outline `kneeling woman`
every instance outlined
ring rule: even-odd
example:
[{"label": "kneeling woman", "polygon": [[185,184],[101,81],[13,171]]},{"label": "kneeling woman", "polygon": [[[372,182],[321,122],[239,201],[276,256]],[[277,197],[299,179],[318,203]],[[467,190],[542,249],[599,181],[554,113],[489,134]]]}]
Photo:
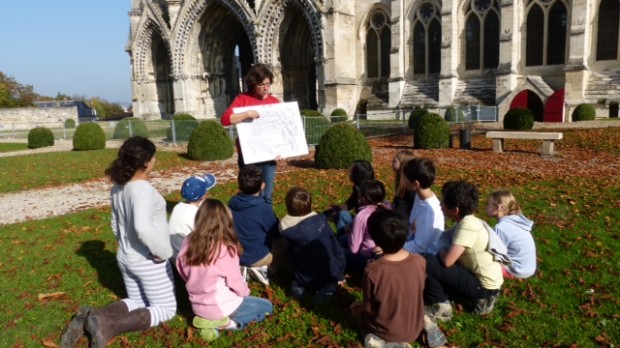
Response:
[{"label": "kneeling woman", "polygon": [[128,297],[99,309],[88,307],[81,307],[65,330],[61,343],[62,348],[73,347],[86,329],[91,337],[90,348],[104,348],[109,340],[120,333],[144,330],[175,317],[176,307],[172,267],[168,260],[172,255],[166,211],[166,201],[149,182],[148,178],[155,164],[156,147],[151,141],[143,137],[135,136],[126,140],[119,150],[118,157],[105,172],[114,183],[111,192],[111,202],[112,210],[111,223],[118,245],[117,260],[124,282]]},{"label": "kneeling woman", "polygon": [[240,269],[239,256],[243,251],[234,230],[232,216],[228,208],[218,200],[212,199],[206,199],[200,207],[196,217],[195,229],[184,241],[177,259],[177,268],[181,276],[186,282],[187,290],[194,314],[193,325],[198,329],[202,338],[208,341],[216,339],[219,335],[218,331],[223,329],[234,330],[242,329],[251,322],[264,320],[265,316],[271,314],[273,310],[272,303],[265,299],[249,296],[250,291]]}]

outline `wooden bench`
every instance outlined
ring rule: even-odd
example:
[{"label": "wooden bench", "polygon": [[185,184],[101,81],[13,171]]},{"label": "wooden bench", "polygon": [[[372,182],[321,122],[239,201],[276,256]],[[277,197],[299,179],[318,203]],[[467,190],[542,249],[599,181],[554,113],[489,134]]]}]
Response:
[{"label": "wooden bench", "polygon": [[543,140],[543,145],[541,150],[541,154],[546,155],[554,155],[554,141],[559,140],[563,138],[563,133],[559,132],[537,132],[515,131],[490,131],[486,133],[486,137],[493,139],[493,148],[494,152],[503,153],[503,147],[504,139],[528,139]]}]

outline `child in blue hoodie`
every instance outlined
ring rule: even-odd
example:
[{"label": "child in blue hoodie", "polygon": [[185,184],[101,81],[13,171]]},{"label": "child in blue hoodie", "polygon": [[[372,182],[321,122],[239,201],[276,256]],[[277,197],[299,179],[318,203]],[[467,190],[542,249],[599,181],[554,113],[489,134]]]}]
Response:
[{"label": "child in blue hoodie", "polygon": [[513,195],[507,191],[497,191],[490,194],[486,208],[488,217],[497,217],[498,221],[494,229],[507,248],[512,265],[503,269],[504,278],[528,278],[535,274],[537,264],[535,243],[531,232],[534,223],[523,215],[520,207]]},{"label": "child in blue hoodie", "polygon": [[272,239],[279,238],[278,225],[278,220],[273,211],[272,204],[268,202],[261,196],[261,192],[265,185],[259,166],[249,165],[240,169],[238,180],[239,193],[231,198],[228,205],[232,213],[234,225],[239,241],[243,248],[243,253],[240,257],[240,265],[248,268],[250,275],[265,285],[269,285],[268,272],[268,266],[272,264],[274,257],[272,253]]},{"label": "child in blue hoodie", "polygon": [[292,187],[288,192],[285,200],[287,209],[287,214],[280,222],[281,235],[287,240],[294,269],[294,274],[291,289],[295,297],[301,297],[307,290],[315,292],[312,299],[313,304],[320,304],[329,301],[335,293],[339,283],[344,281],[345,258],[343,250],[339,245],[333,230],[324,214],[318,214],[312,210],[312,196],[307,190],[297,187]]}]

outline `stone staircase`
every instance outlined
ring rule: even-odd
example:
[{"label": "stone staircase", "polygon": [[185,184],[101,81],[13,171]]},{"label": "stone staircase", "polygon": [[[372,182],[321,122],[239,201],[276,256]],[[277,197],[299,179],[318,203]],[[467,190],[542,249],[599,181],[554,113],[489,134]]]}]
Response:
[{"label": "stone staircase", "polygon": [[389,98],[389,84],[386,82],[382,83],[377,83],[373,84],[371,94],[368,99],[367,104],[367,110],[382,110],[388,108]]},{"label": "stone staircase", "polygon": [[404,88],[400,103],[400,107],[404,109],[418,106],[431,107],[435,107],[438,105],[439,91],[439,84],[437,79],[430,79],[423,81],[407,81]]},{"label": "stone staircase", "polygon": [[609,71],[605,71],[605,75],[593,72],[590,73],[588,84],[586,88],[584,97],[585,97],[586,102],[596,104],[603,100],[620,101],[620,72],[616,69],[609,69]]},{"label": "stone staircase", "polygon": [[470,104],[495,105],[496,91],[496,81],[494,76],[492,77],[474,78],[470,78],[466,80],[460,80],[457,85],[453,104],[464,104],[462,105]]}]

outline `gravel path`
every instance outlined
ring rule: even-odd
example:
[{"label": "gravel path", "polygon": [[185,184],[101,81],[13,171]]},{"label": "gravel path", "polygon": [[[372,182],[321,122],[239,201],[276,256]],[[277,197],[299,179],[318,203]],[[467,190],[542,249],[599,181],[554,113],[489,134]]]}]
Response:
[{"label": "gravel path", "polygon": [[[31,220],[35,220],[62,215],[86,209],[109,205],[109,195],[112,184],[106,177],[101,179],[82,183],[71,184],[64,186],[30,190],[0,195],[0,225],[8,224]],[[170,172],[155,172],[151,174],[151,183],[163,196],[179,189],[182,182],[188,177],[196,173],[191,168],[184,171]],[[4,157],[37,153],[59,151],[67,151],[72,149],[72,141],[57,140],[54,146],[30,150],[0,153],[0,157]],[[236,178],[236,165],[232,165],[213,172],[220,182],[226,182]],[[119,147],[121,142],[108,142],[105,147],[110,148]],[[226,160],[236,164],[236,158]]]}]

